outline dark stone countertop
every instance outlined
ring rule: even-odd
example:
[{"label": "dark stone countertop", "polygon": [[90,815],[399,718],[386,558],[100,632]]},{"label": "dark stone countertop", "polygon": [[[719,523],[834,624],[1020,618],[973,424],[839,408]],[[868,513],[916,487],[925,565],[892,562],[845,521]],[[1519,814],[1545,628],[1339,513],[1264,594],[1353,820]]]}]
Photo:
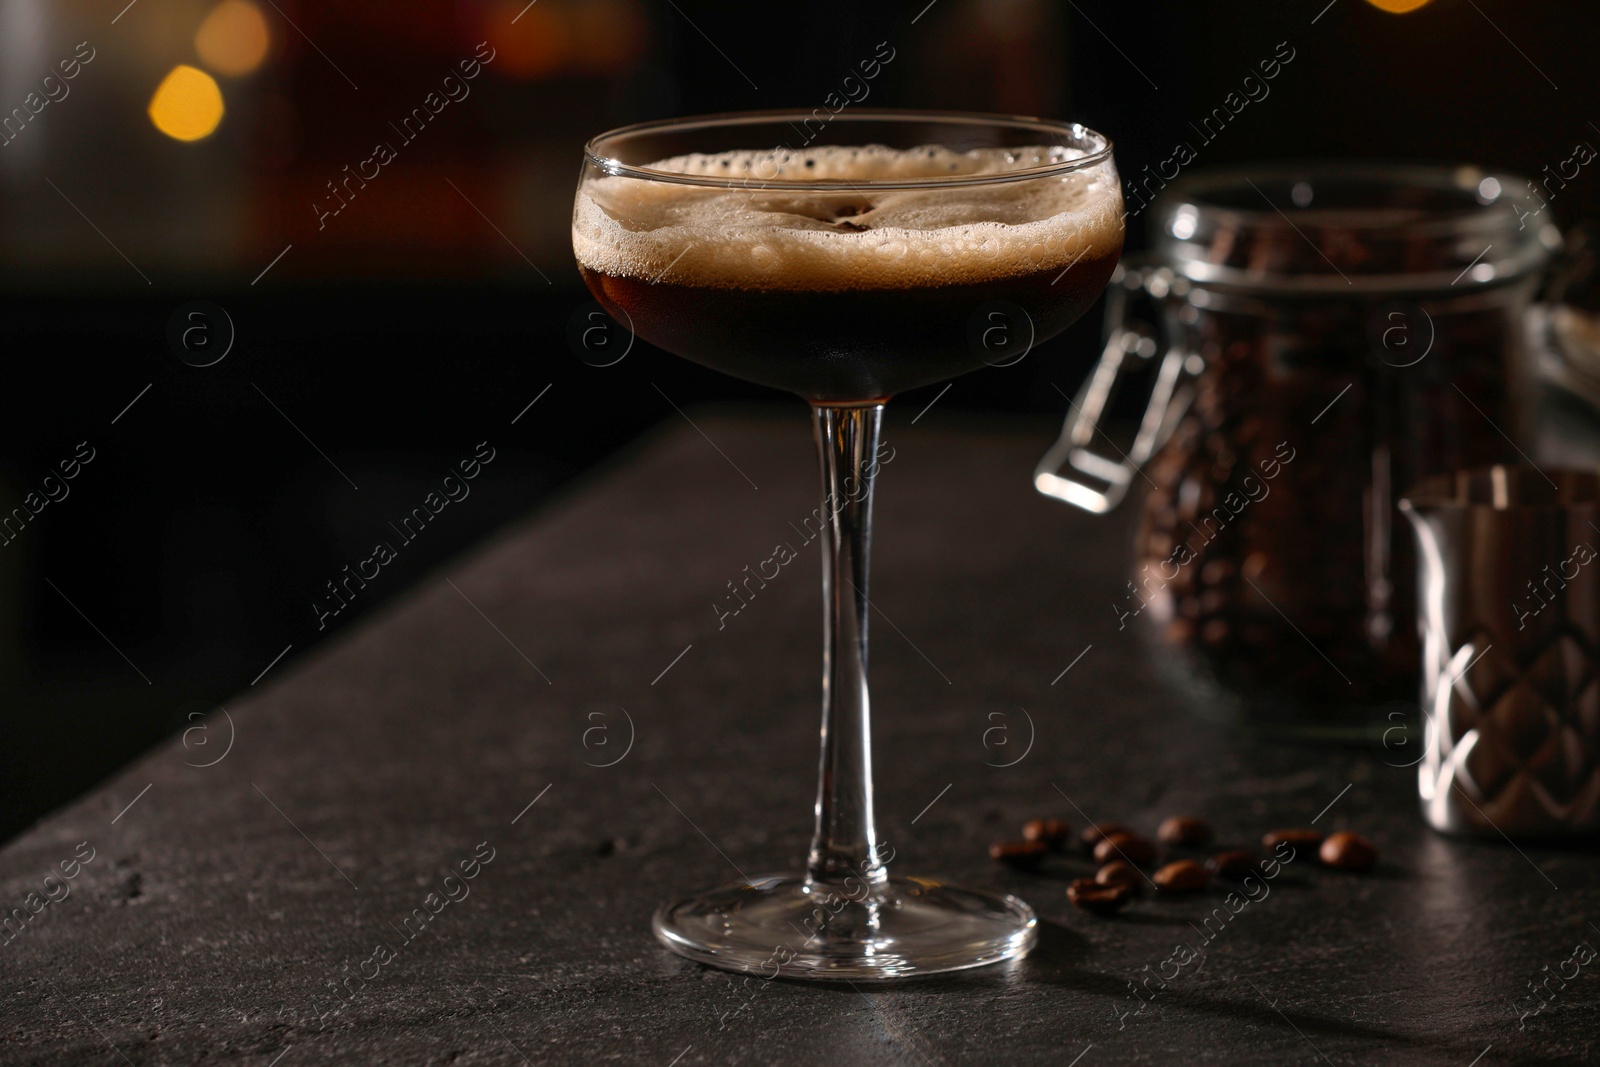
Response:
[{"label": "dark stone countertop", "polygon": [[[1132,516],[1096,519],[1034,495],[1027,476],[1052,432],[1044,425],[923,421],[891,409],[877,518],[873,671],[879,824],[902,873],[934,873],[1022,894],[1042,918],[1040,947],[1017,964],[889,987],[741,981],[673,957],[652,940],[648,917],[662,899],[735,876],[800,867],[811,827],[819,689],[819,593],[813,544],[719,632],[711,605],[816,506],[809,423],[800,407],[784,420],[696,417],[700,431],[681,424],[573,495],[412,590],[377,618],[233,698],[205,729],[154,751],[0,852],[0,903],[16,909],[86,840],[95,856],[0,952],[0,1061],[7,1064],[618,1063],[638,1064],[1291,1063],[1482,1064],[1588,1061],[1600,1029],[1592,964],[1537,1016],[1519,1021],[1528,982],[1555,971],[1581,940],[1600,945],[1600,862],[1585,852],[1444,839],[1424,829],[1414,807],[1414,775],[1360,750],[1266,745],[1200,722],[1157,683],[1146,648],[1115,624]],[[1225,841],[1252,842],[1264,829],[1310,822],[1365,830],[1384,855],[1370,875],[1343,875],[1295,861],[1138,1015],[1128,984],[1159,967],[1221,901],[1221,895],[1138,901],[1114,921],[1076,911],[1062,891],[1089,863],[1061,858],[1036,876],[997,871],[984,846],[1035,814],[1078,815],[1061,795],[1090,816],[1151,829],[1165,813],[1204,813]],[[1000,769],[983,733],[1001,721],[1024,742],[1024,707],[1037,730],[1026,758]],[[338,981],[364,969],[381,941],[394,955],[332,1015]],[[410,941],[399,924],[448,885],[456,896]],[[493,849],[471,882],[444,882],[449,869]]]}]

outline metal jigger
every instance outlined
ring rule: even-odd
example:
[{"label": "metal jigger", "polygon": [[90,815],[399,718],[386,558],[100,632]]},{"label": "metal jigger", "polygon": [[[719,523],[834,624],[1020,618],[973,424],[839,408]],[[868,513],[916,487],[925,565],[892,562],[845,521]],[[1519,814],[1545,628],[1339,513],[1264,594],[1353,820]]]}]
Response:
[{"label": "metal jigger", "polygon": [[1419,547],[1419,609],[1423,648],[1422,708],[1428,719],[1426,753],[1419,766],[1419,790],[1426,819],[1443,832],[1519,837],[1575,836],[1600,830],[1600,507],[1600,478],[1593,473],[1495,465],[1428,479],[1415,486],[1398,504],[1414,528]]}]

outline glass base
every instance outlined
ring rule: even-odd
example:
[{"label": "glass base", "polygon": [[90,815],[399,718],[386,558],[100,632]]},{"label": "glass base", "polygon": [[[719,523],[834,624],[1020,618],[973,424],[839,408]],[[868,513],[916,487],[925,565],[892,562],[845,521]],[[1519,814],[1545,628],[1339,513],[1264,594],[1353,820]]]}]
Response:
[{"label": "glass base", "polygon": [[808,884],[801,875],[777,875],[721,886],[660,907],[651,924],[658,939],[675,953],[714,967],[762,976],[818,980],[887,980],[977,967],[1024,956],[1036,943],[1038,922],[1031,907],[1013,896],[946,885],[932,880],[896,878],[868,892],[860,882],[833,888]]}]

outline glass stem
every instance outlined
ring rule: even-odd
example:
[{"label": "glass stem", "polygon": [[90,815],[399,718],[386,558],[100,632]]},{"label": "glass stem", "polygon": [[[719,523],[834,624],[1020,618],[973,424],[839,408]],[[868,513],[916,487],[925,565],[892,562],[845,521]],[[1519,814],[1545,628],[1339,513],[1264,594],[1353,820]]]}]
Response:
[{"label": "glass stem", "polygon": [[[872,502],[883,405],[839,406],[813,404],[813,421],[821,462],[823,495],[822,582],[824,606],[824,655],[820,777],[815,811],[816,826],[807,869],[808,883],[840,887],[848,877],[873,887],[888,881],[887,869],[879,855],[874,820],[868,680],[868,581]],[[860,899],[859,888],[850,896]]]}]

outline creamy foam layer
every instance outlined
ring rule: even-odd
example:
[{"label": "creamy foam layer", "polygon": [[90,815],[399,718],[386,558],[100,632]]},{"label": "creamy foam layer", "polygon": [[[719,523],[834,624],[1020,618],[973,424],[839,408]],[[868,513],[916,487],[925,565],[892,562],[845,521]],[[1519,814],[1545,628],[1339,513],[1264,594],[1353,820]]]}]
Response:
[{"label": "creamy foam layer", "polygon": [[[573,240],[577,259],[584,267],[606,274],[701,287],[826,291],[923,287],[969,283],[1051,269],[1118,253],[1123,235],[1121,190],[1109,162],[1064,175],[943,189],[822,191],[700,187],[621,177],[589,179],[580,186],[574,211]],[[1082,151],[1061,147],[983,149],[958,153],[938,146],[903,150],[866,146],[679,156],[650,165],[655,170],[736,178],[858,182],[943,178],[1023,170],[1081,157]]]}]

